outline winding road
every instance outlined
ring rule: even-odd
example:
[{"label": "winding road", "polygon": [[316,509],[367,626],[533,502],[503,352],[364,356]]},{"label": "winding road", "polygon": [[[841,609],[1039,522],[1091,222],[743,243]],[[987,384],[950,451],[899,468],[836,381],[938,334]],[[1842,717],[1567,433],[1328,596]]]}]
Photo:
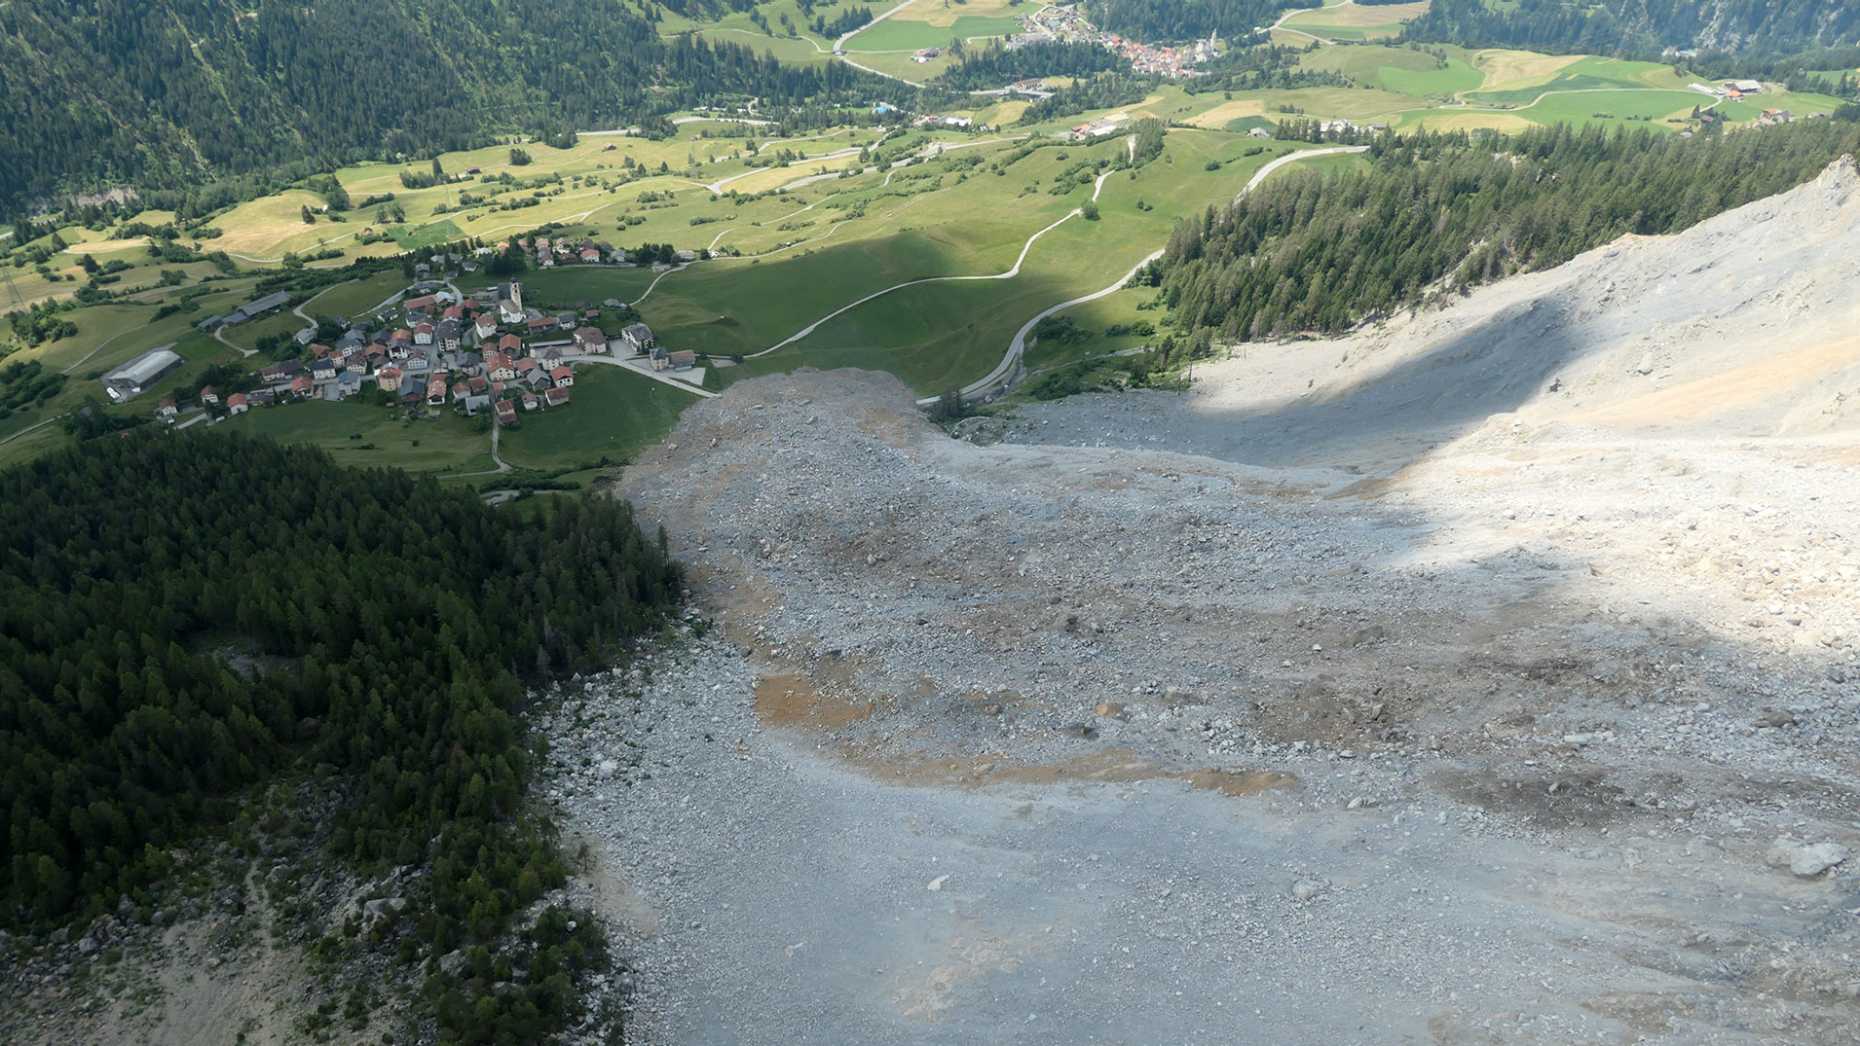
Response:
[{"label": "winding road", "polygon": [[[1017,330],[1001,361],[984,377],[963,387],[959,393],[965,399],[987,394],[997,386],[1007,386],[1019,368],[1025,351],[1027,338],[1041,321],[1061,311],[1109,296],[1122,288],[1147,265],[1161,257],[1165,251],[1158,249],[1140,261],[1118,280],[1097,291],[1053,305],[1035,315]],[[1236,200],[1245,196],[1281,167],[1293,162],[1325,156],[1367,152],[1368,146],[1342,146],[1296,152],[1275,159],[1262,167],[1236,196]],[[933,406],[941,397],[923,397],[916,402],[921,406]]]},{"label": "winding road", "polygon": [[[1012,266],[1004,272],[993,274],[936,276],[906,281],[877,291],[843,306],[809,324],[780,342],[757,352],[748,354],[748,359],[765,356],[810,335],[823,324],[861,305],[899,290],[931,283],[1013,279],[1018,276],[1029,253],[1039,239],[1066,222],[1083,214],[1083,208],[1075,208],[1054,222],[1034,233],[1027,239]],[[1090,202],[1096,203],[1106,179],[1121,168],[1109,167],[1096,177]],[[1134,159],[1135,135],[1126,139],[1127,153]]]}]

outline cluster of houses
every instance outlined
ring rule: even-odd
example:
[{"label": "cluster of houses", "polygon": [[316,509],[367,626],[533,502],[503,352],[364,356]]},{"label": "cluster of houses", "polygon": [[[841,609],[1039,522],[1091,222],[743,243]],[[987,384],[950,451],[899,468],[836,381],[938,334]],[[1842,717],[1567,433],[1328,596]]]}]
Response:
[{"label": "cluster of houses", "polygon": [[[599,308],[548,314],[523,304],[520,282],[482,289],[463,302],[448,290],[437,290],[403,301],[401,324],[384,326],[369,333],[352,328],[330,345],[311,341],[304,356],[267,365],[257,372],[259,388],[224,395],[212,386],[199,390],[201,404],[235,416],[257,406],[314,399],[340,401],[370,388],[388,394],[405,406],[452,407],[470,416],[489,409],[499,424],[514,423],[522,412],[568,406],[573,395],[573,358],[612,352],[649,356],[655,369],[694,365],[695,353],[664,353],[645,324],[633,322],[612,340],[595,324]],[[171,421],[177,414],[173,400],[163,400],[157,416]]]},{"label": "cluster of houses", "polygon": [[1059,41],[1093,43],[1113,51],[1129,61],[1135,72],[1179,79],[1201,75],[1196,66],[1211,61],[1221,53],[1217,35],[1182,46],[1148,44],[1098,29],[1077,5],[1050,5],[1024,18],[1024,32],[1009,35],[1006,46],[1015,49],[1038,43]]},{"label": "cluster of houses", "polygon": [[1069,128],[1069,136],[1072,141],[1083,142],[1117,133],[1123,125],[1118,120],[1102,119],[1094,122],[1082,123]]},{"label": "cluster of houses", "polygon": [[1717,99],[1735,101],[1764,92],[1764,86],[1761,82],[1753,80],[1731,80],[1716,86],[1697,82],[1689,84],[1690,89]]},{"label": "cluster of houses", "polygon": [[[573,241],[567,238],[554,239],[539,236],[522,238],[516,241],[517,246],[527,254],[538,268],[552,268],[560,264],[625,264],[629,260],[625,251],[606,243],[599,243],[587,240]],[[482,253],[490,253],[490,248],[479,248]]]}]

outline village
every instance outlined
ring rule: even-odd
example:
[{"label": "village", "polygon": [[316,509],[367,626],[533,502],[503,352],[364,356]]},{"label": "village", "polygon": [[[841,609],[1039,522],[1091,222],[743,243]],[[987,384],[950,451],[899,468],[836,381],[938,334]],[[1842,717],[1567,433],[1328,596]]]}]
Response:
[{"label": "village", "polygon": [[1173,79],[1183,79],[1201,75],[1195,67],[1210,61],[1220,54],[1219,37],[1213,36],[1186,46],[1172,46],[1140,43],[1117,34],[1102,31],[1088,21],[1079,7],[1071,5],[1055,5],[1042,8],[1025,18],[1026,31],[1009,37],[1006,47],[1014,49],[1038,43],[1055,41],[1095,43],[1112,50],[1131,63],[1132,69],[1139,74],[1151,74]]},{"label": "village", "polygon": [[[235,383],[202,386],[193,397],[169,395],[155,405],[156,420],[172,424],[223,421],[257,408],[318,400],[336,402],[363,395],[388,405],[431,410],[448,407],[468,417],[487,412],[499,427],[517,425],[524,413],[565,408],[571,404],[576,364],[601,359],[652,376],[701,388],[705,373],[693,351],[667,351],[650,330],[618,299],[550,312],[525,303],[521,281],[487,285],[463,295],[453,284],[424,280],[410,288],[415,294],[381,310],[368,322],[346,323],[339,337],[318,341],[320,326],[310,325],[289,340],[291,356],[239,374]],[[107,394],[114,403],[131,400],[185,362],[169,345],[147,351],[101,378]],[[287,304],[289,295],[279,292],[247,303],[213,321],[216,328],[264,315]],[[554,251],[545,239],[516,241],[523,251]],[[182,423],[182,399],[196,399],[200,412]],[[579,259],[582,248],[569,249]]]}]

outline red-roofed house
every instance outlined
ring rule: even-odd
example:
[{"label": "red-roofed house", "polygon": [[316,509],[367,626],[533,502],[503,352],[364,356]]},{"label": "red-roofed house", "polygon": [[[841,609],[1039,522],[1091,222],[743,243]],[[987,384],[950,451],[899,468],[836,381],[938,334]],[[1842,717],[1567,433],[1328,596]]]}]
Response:
[{"label": "red-roofed house", "polygon": [[495,321],[495,316],[488,312],[478,316],[474,322],[474,335],[481,340],[489,338],[495,334],[497,329]]},{"label": "red-roofed house", "polygon": [[416,345],[431,345],[433,340],[434,328],[431,323],[421,322],[414,327],[413,340]]},{"label": "red-roofed house", "polygon": [[400,387],[401,369],[392,365],[379,368],[376,374],[377,380],[377,386],[380,390],[392,393],[397,393]]},{"label": "red-roofed house", "polygon": [[249,409],[247,396],[243,393],[234,393],[226,398],[226,405],[229,415],[238,415],[244,413]]},{"label": "red-roofed house", "polygon": [[202,404],[206,406],[212,406],[220,403],[220,398],[215,388],[211,386],[206,386],[199,390],[199,399]]},{"label": "red-roofed house", "polygon": [[554,407],[566,405],[570,402],[571,394],[570,390],[565,388],[550,388],[544,392],[545,403],[550,407]]},{"label": "red-roofed house", "polygon": [[539,405],[540,401],[535,394],[528,392],[523,392],[520,398],[522,406],[525,411],[534,411]]},{"label": "red-roofed house", "polygon": [[448,389],[447,381],[444,372],[439,372],[428,381],[426,402],[431,406],[442,406],[445,402]]},{"label": "red-roofed house", "polygon": [[290,381],[290,391],[293,395],[301,397],[310,395],[313,387],[313,381],[309,375],[299,374]]},{"label": "red-roofed house", "polygon": [[403,303],[403,307],[408,311],[428,311],[436,304],[436,297],[429,295],[406,299]]},{"label": "red-roofed house", "polygon": [[561,366],[550,371],[549,376],[555,387],[567,388],[573,385],[573,372],[570,366]]},{"label": "red-roofed house", "polygon": [[511,381],[515,378],[516,372],[510,359],[502,353],[493,353],[485,359],[485,375],[495,382]]},{"label": "red-roofed house", "polygon": [[514,423],[516,419],[516,409],[510,400],[501,399],[496,401],[494,409],[496,420],[499,424],[507,424]]},{"label": "red-roofed house", "polygon": [[522,350],[522,341],[516,334],[506,334],[499,339],[497,345],[498,351],[513,357],[519,355]]}]

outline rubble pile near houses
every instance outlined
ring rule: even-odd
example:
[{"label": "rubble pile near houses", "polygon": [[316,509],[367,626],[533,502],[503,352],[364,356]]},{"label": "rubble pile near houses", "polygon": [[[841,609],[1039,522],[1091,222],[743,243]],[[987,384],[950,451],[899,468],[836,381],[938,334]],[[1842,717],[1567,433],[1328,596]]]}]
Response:
[{"label": "rubble pile near houses", "polygon": [[1860,1014],[1856,744],[1860,744],[1860,423],[1860,352],[1851,290],[1860,204],[1852,166],[1666,241],[1626,241],[1551,273],[1502,282],[1442,311],[1335,342],[1260,348],[1199,371],[1194,392],[1081,396],[961,430],[1007,437],[988,447],[952,439],[922,416],[895,378],[857,371],[804,372],[745,381],[687,411],[676,433],[627,472],[623,491],[692,567],[693,615],[656,657],[558,695],[548,719],[554,801],[593,859],[578,889],[606,912],[632,969],[615,989],[635,1041],[1085,1042],[1288,1041],[1847,1042]]}]

